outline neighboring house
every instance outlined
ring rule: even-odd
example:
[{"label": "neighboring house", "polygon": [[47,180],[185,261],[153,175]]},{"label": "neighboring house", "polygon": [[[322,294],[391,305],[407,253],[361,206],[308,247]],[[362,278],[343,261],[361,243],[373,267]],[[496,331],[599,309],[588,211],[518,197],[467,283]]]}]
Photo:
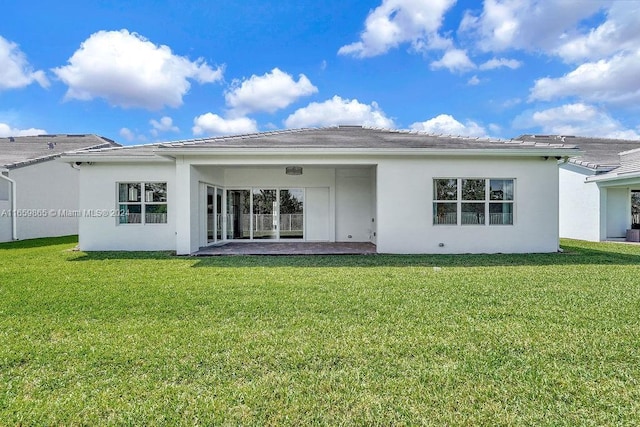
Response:
[{"label": "neighboring house", "polygon": [[572,157],[560,165],[559,193],[560,197],[560,237],[594,241],[625,238],[627,229],[640,227],[640,141],[548,135],[523,135],[518,139],[547,143],[566,143],[576,145],[580,150],[580,155]]},{"label": "neighboring house", "polygon": [[81,250],[174,250],[179,254],[191,254],[203,246],[230,241],[277,241],[374,242],[379,253],[440,253],[553,252],[558,250],[558,159],[577,154],[572,145],[437,136],[414,132],[371,129],[352,125],[327,128],[290,130],[80,152],[64,155],[63,160],[80,166],[80,209],[90,213],[80,218],[79,240]]},{"label": "neighboring house", "polygon": [[113,141],[94,135],[40,135],[38,136],[10,137],[0,137],[0,242],[45,237],[77,234],[78,230],[78,188],[79,170],[68,163],[56,161],[63,152],[120,146]]}]

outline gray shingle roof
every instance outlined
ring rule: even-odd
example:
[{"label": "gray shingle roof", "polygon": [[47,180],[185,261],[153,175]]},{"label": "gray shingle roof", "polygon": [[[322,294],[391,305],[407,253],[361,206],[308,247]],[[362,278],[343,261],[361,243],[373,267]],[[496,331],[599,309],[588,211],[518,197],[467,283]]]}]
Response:
[{"label": "gray shingle roof", "polygon": [[106,138],[91,134],[81,135],[59,134],[61,135],[50,135],[7,137],[0,138],[0,167],[8,169],[18,168],[23,166],[56,158],[65,152],[80,151],[113,147],[120,147],[120,144]]},{"label": "gray shingle roof", "polygon": [[[189,151],[195,154],[206,151],[210,153],[217,149],[236,150],[282,149],[302,151],[307,150],[337,150],[416,149],[451,150],[513,149],[567,149],[569,155],[576,149],[573,145],[557,142],[527,142],[523,141],[473,138],[427,134],[421,132],[370,128],[355,126],[340,126],[321,128],[284,130],[241,135],[174,141],[162,143],[97,150],[87,154],[91,157],[150,157],[164,154],[169,155],[174,151]],[[85,157],[85,153],[80,153]]]},{"label": "gray shingle roof", "polygon": [[179,148],[206,149],[219,147],[230,148],[259,148],[263,147],[278,148],[325,148],[329,149],[356,148],[368,149],[385,148],[422,148],[445,149],[480,149],[484,148],[499,149],[529,148],[537,146],[560,148],[574,148],[557,141],[553,143],[541,142],[543,143],[481,138],[474,138],[445,135],[436,135],[413,131],[380,129],[357,126],[340,126],[323,128],[286,130],[225,137],[217,137],[183,141],[170,142],[160,145],[163,149]]},{"label": "gray shingle roof", "polygon": [[620,158],[621,166],[615,169],[615,173],[619,175],[623,175],[631,173],[635,173],[640,172],[640,148],[621,153]]},{"label": "gray shingle roof", "polygon": [[570,158],[570,162],[593,170],[606,172],[615,169],[620,166],[620,153],[640,148],[640,140],[623,140],[600,138],[570,136],[552,135],[522,135],[517,138],[524,141],[547,142],[562,142],[575,145],[580,149],[581,153],[577,156]]}]

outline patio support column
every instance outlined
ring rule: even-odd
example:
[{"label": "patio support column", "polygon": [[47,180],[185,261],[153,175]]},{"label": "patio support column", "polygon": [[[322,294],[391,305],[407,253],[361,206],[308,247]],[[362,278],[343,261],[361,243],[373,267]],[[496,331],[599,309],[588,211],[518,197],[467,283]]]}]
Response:
[{"label": "patio support column", "polygon": [[193,209],[192,204],[198,200],[193,198],[191,165],[181,157],[176,159],[176,192],[175,196],[176,216],[176,253],[179,255],[187,255],[197,250],[197,240],[192,242],[192,227],[191,218]]}]

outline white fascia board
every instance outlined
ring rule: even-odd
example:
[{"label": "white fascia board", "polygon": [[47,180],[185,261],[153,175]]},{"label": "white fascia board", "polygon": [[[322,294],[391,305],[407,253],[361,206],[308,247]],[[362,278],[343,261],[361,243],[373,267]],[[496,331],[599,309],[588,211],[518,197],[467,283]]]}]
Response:
[{"label": "white fascia board", "polygon": [[470,156],[497,157],[562,157],[575,156],[581,152],[573,149],[551,148],[529,149],[427,149],[423,148],[389,149],[364,149],[360,148],[348,149],[299,148],[295,149],[265,148],[255,149],[219,148],[205,149],[201,148],[193,149],[157,149],[153,151],[158,155],[164,157],[185,156],[189,157],[208,156],[280,156],[296,155],[323,156],[353,156],[357,155],[370,156]]},{"label": "white fascia board", "polygon": [[584,182],[591,182],[606,183],[612,185],[625,184],[630,180],[640,180],[640,172],[631,172],[633,173],[619,174],[609,174],[597,175],[586,178]]},{"label": "white fascia board", "polygon": [[178,157],[196,158],[201,157],[226,157],[230,156],[243,157],[270,157],[307,156],[311,158],[320,157],[352,157],[356,156],[377,157],[414,157],[418,156],[431,157],[536,157],[563,158],[576,155],[581,153],[574,149],[551,148],[523,149],[429,149],[422,148],[392,149],[364,149],[360,148],[348,149],[299,148],[295,149],[269,148],[250,149],[224,148],[201,149],[184,149],[154,149],[153,152],[142,155],[120,153],[119,155],[74,153],[61,155],[61,160],[68,163],[82,162],[93,163],[134,163],[173,162]]},{"label": "white fascia board", "polygon": [[137,155],[120,155],[116,156],[102,155],[95,155],[71,154],[62,156],[60,160],[67,163],[74,163],[78,162],[87,163],[160,163],[172,162],[174,160],[169,158],[152,154],[143,156]]},{"label": "white fascia board", "polygon": [[[569,160],[565,162],[561,161],[561,165],[573,166],[574,167],[578,169],[584,170],[592,173],[596,173],[598,170],[602,170],[601,168],[595,167],[591,164],[586,162],[577,162],[570,159]],[[611,170],[611,167],[607,169]]]}]

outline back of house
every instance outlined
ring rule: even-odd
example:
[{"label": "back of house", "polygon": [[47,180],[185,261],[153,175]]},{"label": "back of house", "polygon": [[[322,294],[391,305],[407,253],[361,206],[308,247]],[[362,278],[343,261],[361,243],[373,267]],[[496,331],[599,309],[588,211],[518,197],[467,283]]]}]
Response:
[{"label": "back of house", "polygon": [[205,246],[230,242],[372,242],[380,253],[444,253],[553,252],[558,250],[558,160],[577,154],[573,144],[468,138],[351,126],[297,129],[78,152],[63,156],[66,161],[80,168],[80,209],[95,214],[80,217],[80,246],[82,250],[173,250],[180,254],[190,254]]}]

